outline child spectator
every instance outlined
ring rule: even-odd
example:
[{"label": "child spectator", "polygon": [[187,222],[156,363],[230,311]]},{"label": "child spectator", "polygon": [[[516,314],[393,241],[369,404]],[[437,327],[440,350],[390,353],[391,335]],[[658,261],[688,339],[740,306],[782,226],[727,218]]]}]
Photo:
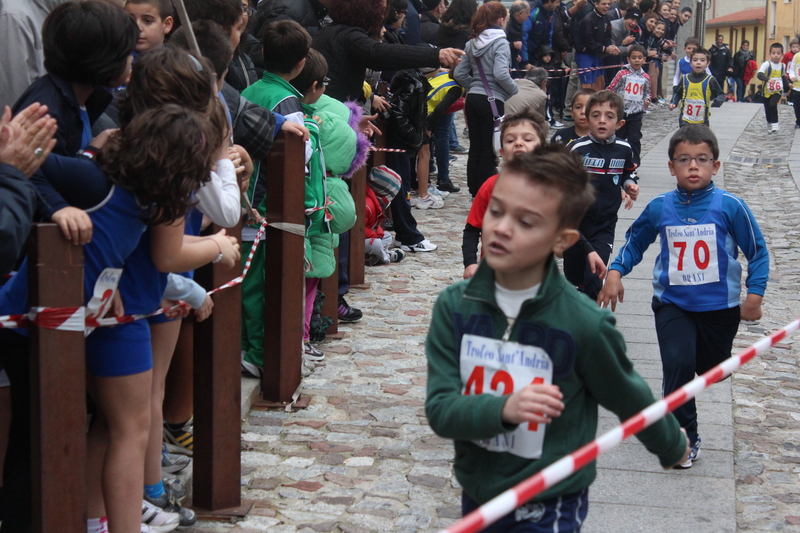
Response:
[{"label": "child spectator", "polygon": [[628,47],[628,54],[629,63],[619,71],[608,88],[621,96],[625,107],[625,123],[617,132],[618,137],[627,140],[633,150],[634,162],[638,167],[640,163],[641,141],[642,135],[641,131],[643,115],[650,102],[650,78],[642,69],[645,59],[645,48],[638,44]]},{"label": "child spectator", "polygon": [[[584,69],[601,67],[603,63],[601,58],[604,54],[617,55],[621,52],[618,47],[612,44],[611,22],[607,14],[611,4],[611,0],[599,0],[594,4],[594,9],[581,20],[575,38],[575,59],[580,69]],[[594,88],[599,91],[605,87],[605,78],[602,70],[598,69],[583,72],[579,75],[583,88]]]},{"label": "child spectator", "polygon": [[[545,144],[548,128],[544,118],[526,107],[521,111],[506,116],[501,126],[501,146],[500,155],[504,161],[508,161],[516,155],[532,151]],[[495,175],[489,178],[481,187],[471,205],[463,235],[462,251],[465,269],[464,274],[464,279],[470,279],[478,268],[478,245],[480,241],[484,217],[491,198],[493,187],[499,175]]]},{"label": "child spectator", "polygon": [[371,266],[400,262],[405,257],[405,253],[399,249],[390,249],[392,245],[392,235],[384,230],[382,224],[385,219],[385,211],[401,189],[402,178],[395,172],[384,166],[379,166],[371,169],[367,178],[365,224],[365,245],[366,265]]},{"label": "child spectator", "polygon": [[564,98],[561,90],[562,84],[558,82],[564,75],[564,72],[559,69],[561,62],[556,59],[554,51],[550,46],[542,45],[538,51],[538,60],[536,64],[548,71],[547,95],[548,97],[545,110],[545,117],[551,127],[560,128],[565,126],[555,118],[557,113],[563,117],[563,104]]},{"label": "child spectator", "polygon": [[794,111],[796,119],[795,128],[800,128],[800,86],[797,82],[800,77],[800,53],[794,55],[794,57],[787,70],[787,74],[792,84],[792,90],[790,93],[790,99],[793,103]]},{"label": "child spectator", "polygon": [[764,103],[766,120],[769,128],[768,133],[773,133],[779,131],[779,118],[777,106],[784,91],[784,87],[793,88],[793,86],[787,75],[786,66],[780,62],[783,51],[783,46],[779,43],[773,43],[770,47],[770,59],[762,64],[757,74],[757,78],[764,83]]},{"label": "child spectator", "polygon": [[450,156],[449,139],[449,131],[452,115],[460,100],[463,108],[463,88],[456,83],[452,76],[452,72],[439,68],[426,75],[431,88],[427,96],[427,116],[425,124],[425,128],[431,138],[431,143],[435,150],[436,167],[438,170],[436,190],[446,193],[460,192],[460,188],[453,183],[449,175],[449,160]]},{"label": "child spectator", "polygon": [[786,68],[788,70],[790,64],[797,53],[800,52],[800,42],[797,38],[793,38],[789,44],[790,50],[783,54],[781,58],[781,62]]},{"label": "child spectator", "polygon": [[585,136],[589,134],[588,120],[586,114],[586,105],[591,95],[596,92],[592,89],[586,89],[582,88],[575,92],[572,102],[571,110],[574,121],[574,126],[557,130],[551,139],[551,142],[558,142],[566,145],[574,140]]},{"label": "child spectator", "polygon": [[[621,303],[625,291],[620,278],[628,274],[641,260],[646,249],[660,236],[660,250],[654,271],[654,288],[653,307],[663,370],[663,395],[667,395],[729,357],[740,320],[758,320],[761,316],[761,305],[769,274],[769,256],[763,236],[750,210],[740,198],[715,187],[712,180],[720,168],[719,149],[715,135],[704,125],[687,125],[676,132],[670,140],[668,166],[677,183],[677,190],[654,197],[627,232],[625,244],[612,264],[597,302],[614,310],[618,299]],[[689,469],[699,456],[701,439],[698,433],[696,405],[694,398],[673,412],[688,435],[692,448],[691,455],[677,467]],[[740,248],[748,261],[746,285],[748,294],[740,308],[741,278],[742,268],[736,260]]]},{"label": "child spectator", "polygon": [[[579,159],[560,145],[552,144],[503,163],[484,221],[485,258],[472,279],[446,287],[436,302],[426,345],[428,364],[426,414],[434,433],[455,442],[455,476],[463,490],[461,501],[464,515],[538,472],[595,438],[599,403],[624,420],[654,402],[650,388],[625,355],[625,342],[610,313],[579,295],[560,273],[555,258],[579,239],[577,227],[593,199],[592,187]],[[589,484],[596,476],[594,461],[494,524],[490,531],[578,531],[587,514]],[[665,468],[685,460],[688,442],[674,417],[669,414],[636,436]],[[537,361],[536,369],[522,365],[522,361]],[[499,357],[513,352],[521,357]]]},{"label": "child spectator", "polygon": [[679,119],[679,125],[692,124],[709,124],[710,108],[719,106],[725,97],[724,93],[714,77],[706,72],[710,58],[710,52],[700,47],[693,54],[691,59],[692,73],[681,76],[681,81],[673,95],[669,109],[674,110],[680,101],[681,109]]},{"label": "child spectator", "polygon": [[588,117],[589,135],[573,141],[568,147],[581,156],[595,190],[596,199],[580,222],[579,229],[583,238],[579,244],[568,249],[564,254],[564,276],[582,292],[594,300],[602,287],[602,279],[598,274],[602,272],[592,260],[591,251],[597,252],[603,265],[607,265],[614,241],[616,224],[623,191],[636,201],[638,189],[633,152],[629,143],[616,137],[616,132],[623,124],[624,105],[622,97],[608,89],[591,95],[587,104],[586,113]]},{"label": "child spectator", "polygon": [[139,28],[140,32],[135,51],[136,55],[163,46],[166,35],[172,31],[174,21],[172,4],[170,0],[126,0],[124,9],[134,20]]},{"label": "child spectator", "polygon": [[[650,59],[650,63],[648,73],[651,80],[656,80],[660,78],[662,62],[666,60],[671,52],[667,42],[663,37],[666,29],[666,24],[662,19],[655,22],[652,33],[644,44]],[[651,84],[651,100],[659,100],[661,95],[658,92],[658,86],[655,82]],[[664,52],[669,49],[669,53]]]}]

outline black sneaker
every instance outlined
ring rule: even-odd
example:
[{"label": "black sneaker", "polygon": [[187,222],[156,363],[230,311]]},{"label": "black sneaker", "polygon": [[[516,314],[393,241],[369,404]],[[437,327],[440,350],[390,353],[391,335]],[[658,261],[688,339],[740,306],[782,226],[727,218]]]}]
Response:
[{"label": "black sneaker", "polygon": [[359,320],[363,317],[363,313],[359,309],[351,307],[346,301],[343,296],[340,296],[338,300],[339,305],[338,308],[338,317],[340,322],[347,323],[355,322]]},{"label": "black sneaker", "polygon": [[449,180],[445,181],[441,181],[437,183],[437,188],[441,191],[449,192],[450,193],[455,193],[460,191],[461,189]]}]

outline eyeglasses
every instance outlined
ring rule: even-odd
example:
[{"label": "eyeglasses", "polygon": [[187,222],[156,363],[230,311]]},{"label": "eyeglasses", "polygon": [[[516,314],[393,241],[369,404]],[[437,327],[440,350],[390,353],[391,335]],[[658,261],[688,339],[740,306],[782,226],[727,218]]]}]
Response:
[{"label": "eyeglasses", "polygon": [[252,16],[256,13],[256,9],[246,4],[242,4],[242,12],[243,14],[248,16]]},{"label": "eyeglasses", "polygon": [[694,159],[699,166],[707,166],[716,160],[715,159],[706,155],[696,156],[698,157],[681,156],[672,160],[677,166],[688,166]]},{"label": "eyeglasses", "polygon": [[395,10],[395,13],[398,15],[404,14],[403,15],[407,14],[407,10],[406,9],[403,9],[399,10]]},{"label": "eyeglasses", "polygon": [[324,77],[322,81],[322,83],[324,86],[328,86],[331,80],[327,77]]}]

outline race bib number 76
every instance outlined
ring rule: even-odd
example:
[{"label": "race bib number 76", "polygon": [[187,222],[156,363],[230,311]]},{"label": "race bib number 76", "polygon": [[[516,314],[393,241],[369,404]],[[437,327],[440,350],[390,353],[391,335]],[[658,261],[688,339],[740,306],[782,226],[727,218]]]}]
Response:
[{"label": "race bib number 76", "polygon": [[[467,395],[489,394],[495,396],[509,395],[531,384],[552,384],[553,363],[543,348],[473,335],[463,335],[460,354],[460,369],[462,384],[462,394]],[[491,451],[511,453],[524,458],[535,459],[541,456],[546,425],[530,423],[519,425],[514,432],[501,434],[491,439],[486,439],[472,442]]]},{"label": "race bib number 76", "polygon": [[669,281],[671,285],[701,285],[720,281],[717,249],[716,228],[715,224],[705,224],[701,225],[677,226],[666,226],[667,243],[669,250]]}]

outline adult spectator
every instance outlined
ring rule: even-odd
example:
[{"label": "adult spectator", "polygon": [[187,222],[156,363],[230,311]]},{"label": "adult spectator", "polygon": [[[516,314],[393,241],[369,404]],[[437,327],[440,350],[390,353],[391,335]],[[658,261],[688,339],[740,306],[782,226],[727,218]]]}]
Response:
[{"label": "adult spectator", "polygon": [[22,93],[38,78],[46,74],[42,47],[41,28],[46,17],[55,7],[68,0],[3,0],[0,4],[0,63],[3,67],[0,71],[0,108],[13,105]]},{"label": "adult spectator", "polygon": [[260,36],[264,26],[269,23],[278,20],[289,19],[298,22],[313,36],[322,28],[325,18],[329,12],[330,0],[264,0],[259,2],[253,35]]},{"label": "adult spectator", "polygon": [[749,61],[755,59],[750,49],[750,44],[748,40],[744,40],[741,45],[740,49],[733,57],[733,77],[736,87],[736,101],[741,103],[744,99],[745,93],[745,87],[744,76]]},{"label": "adult spectator", "polygon": [[[607,54],[618,55],[620,50],[611,43],[611,23],[607,16],[610,5],[610,0],[597,0],[592,11],[581,20],[575,39],[576,61],[579,68],[583,69],[594,68],[602,66],[602,57]],[[605,86],[605,79],[601,70],[588,70],[580,74],[580,80],[583,88],[593,88],[601,91]]]},{"label": "adult spectator", "polygon": [[471,21],[477,9],[477,4],[475,0],[453,0],[444,14],[437,35],[435,43],[437,47],[444,48],[452,47],[463,51],[471,33]]},{"label": "adult spectator", "polygon": [[407,15],[402,32],[403,34],[404,43],[408,45],[416,45],[421,42],[420,31],[420,13],[426,10],[426,8],[421,0],[408,0]]},{"label": "adult spectator", "polygon": [[[617,19],[611,21],[612,44],[618,47],[619,51],[619,55],[608,55],[603,58],[604,65],[608,66],[624,64],[628,55],[628,46],[635,44],[641,39],[641,31],[639,27],[639,21],[642,15],[641,11],[635,7],[631,7],[626,10],[624,14],[624,18]],[[617,68],[609,68],[605,70],[606,85],[611,83],[619,69]]]},{"label": "adult spectator", "polygon": [[717,81],[720,87],[724,89],[726,76],[732,75],[733,71],[733,63],[731,51],[724,42],[724,38],[721,34],[717,34],[715,43],[710,49],[711,56],[710,69],[713,76]]},{"label": "adult spectator", "polygon": [[28,180],[44,161],[56,143],[53,137],[57,129],[56,120],[46,116],[47,108],[35,102],[19,113],[12,120],[10,110],[7,106],[0,120],[0,275],[4,276],[12,270],[26,241],[36,207],[36,193],[33,183]]},{"label": "adult spectator", "polygon": [[[532,62],[539,49],[543,46],[547,46],[552,48],[553,24],[553,13],[560,4],[560,0],[535,0],[531,7],[529,16],[523,24],[522,37],[521,64],[526,66]],[[559,56],[558,63],[562,59]]]},{"label": "adult spectator", "polygon": [[329,66],[328,76],[330,80],[326,93],[339,101],[353,100],[364,102],[363,84],[367,69],[380,70],[398,70],[423,67],[454,67],[463,52],[453,49],[381,43],[371,37],[379,33],[384,21],[386,7],[385,0],[330,0],[330,13],[333,23],[324,27],[313,38],[313,47],[324,56]]},{"label": "adult spectator", "polygon": [[629,8],[634,7],[635,2],[632,0],[620,0],[620,1],[613,3],[609,10],[608,15],[609,19],[613,21],[622,19]]},{"label": "adult spectator", "polygon": [[526,0],[516,0],[509,9],[509,18],[506,27],[506,37],[509,42],[512,61],[512,69],[519,69],[522,58],[523,38],[523,25],[530,14],[530,6]]},{"label": "adult spectator", "polygon": [[527,107],[529,107],[546,121],[546,106],[548,99],[547,93],[548,73],[543,67],[533,67],[526,72],[524,79],[516,80],[519,87],[519,92],[507,100],[505,104],[505,113],[508,115],[517,113]]},{"label": "adult spectator", "polygon": [[446,0],[423,0],[428,10],[420,14],[420,38],[423,43],[435,44],[437,35],[442,17],[447,8]]}]

